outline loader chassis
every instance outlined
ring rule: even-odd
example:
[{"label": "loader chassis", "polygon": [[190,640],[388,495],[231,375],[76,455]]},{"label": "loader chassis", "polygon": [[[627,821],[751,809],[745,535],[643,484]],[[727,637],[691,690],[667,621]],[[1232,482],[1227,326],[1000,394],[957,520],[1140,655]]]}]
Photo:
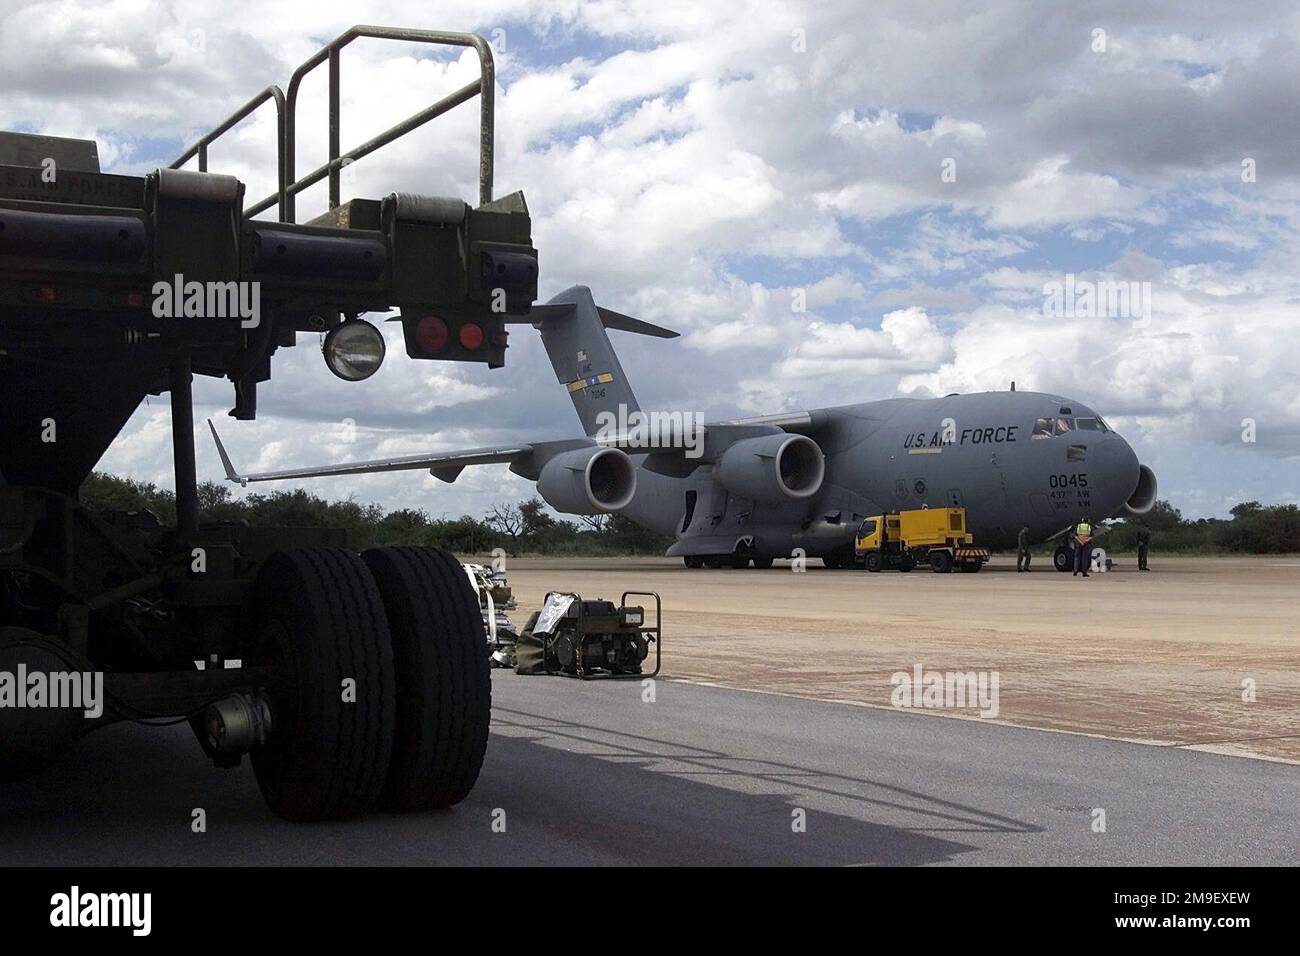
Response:
[{"label": "loader chassis", "polygon": [[[536,254],[522,194],[491,200],[490,52],[479,37],[354,27],[294,75],[328,60],[336,89],[339,49],[360,36],[473,46],[484,59],[481,203],[403,194],[338,203],[338,171],[344,164],[332,113],[330,163],[302,181],[289,182],[292,117],[276,87],[250,103],[276,101],[279,121],[279,221],[249,219],[240,181],[206,171],[208,145],[230,122],[199,143],[200,171],[164,169],[139,178],[101,173],[94,143],[0,132],[0,673],[102,675],[104,705],[97,717],[56,707],[0,707],[0,777],[33,773],[89,731],[116,721],[188,720],[214,763],[231,767],[249,753],[262,793],[275,811],[295,821],[344,817],[375,805],[408,811],[450,805],[470,792],[487,740],[490,686],[479,607],[458,562],[435,549],[381,548],[358,555],[338,529],[253,528],[201,522],[194,451],[192,376],[225,377],[234,387],[233,417],[252,420],[276,350],[294,345],[298,333],[324,333],[367,312],[400,311],[405,326],[426,313],[477,323],[485,332],[483,354],[435,356],[498,365],[504,360],[506,320],[528,314],[536,293]],[[143,399],[167,392],[171,405],[177,516],[174,526],[146,513],[92,513],[78,501],[79,488]],[[293,194],[328,175],[332,210],[309,224],[293,224]],[[393,129],[391,140],[468,98],[464,90]]]}]

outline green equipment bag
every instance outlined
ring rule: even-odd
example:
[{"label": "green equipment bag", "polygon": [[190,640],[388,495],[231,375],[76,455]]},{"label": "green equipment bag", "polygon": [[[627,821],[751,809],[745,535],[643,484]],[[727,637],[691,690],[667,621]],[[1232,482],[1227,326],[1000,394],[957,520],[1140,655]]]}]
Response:
[{"label": "green equipment bag", "polygon": [[546,674],[544,658],[544,647],[542,637],[533,635],[540,612],[534,612],[528,620],[515,645],[515,669],[519,675]]}]

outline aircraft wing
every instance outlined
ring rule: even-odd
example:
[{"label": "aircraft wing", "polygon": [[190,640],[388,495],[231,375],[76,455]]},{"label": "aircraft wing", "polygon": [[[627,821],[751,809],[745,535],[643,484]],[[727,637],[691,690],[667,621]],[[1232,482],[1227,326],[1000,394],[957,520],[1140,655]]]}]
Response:
[{"label": "aircraft wing", "polygon": [[235,469],[213,423],[209,420],[209,425],[228,480],[243,485],[254,482],[329,476],[339,476],[403,470],[427,469],[435,477],[448,482],[454,481],[465,466],[498,463],[514,464],[529,458],[539,446],[532,444],[475,448],[449,452],[407,456],[305,468],[243,474]]},{"label": "aircraft wing", "polygon": [[753,426],[773,426],[784,431],[806,434],[817,431],[826,423],[827,417],[824,411],[797,411],[719,422],[707,427],[726,426],[748,427]]}]

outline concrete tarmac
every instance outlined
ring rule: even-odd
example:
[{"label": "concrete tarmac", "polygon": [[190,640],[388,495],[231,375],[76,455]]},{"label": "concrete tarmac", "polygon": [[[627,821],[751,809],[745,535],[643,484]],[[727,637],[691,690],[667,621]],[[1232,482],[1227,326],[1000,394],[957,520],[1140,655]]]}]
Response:
[{"label": "concrete tarmac", "polygon": [[805,573],[793,573],[784,561],[771,570],[689,570],[673,559],[520,558],[508,562],[509,580],[518,597],[520,627],[548,590],[574,590],[588,598],[617,599],[625,589],[650,589],[662,594],[665,612],[665,675],[729,686],[890,707],[894,674],[915,670],[998,672],[1000,683],[999,721],[1021,725],[1300,762],[1300,556],[1245,558],[1172,558],[1155,553],[1150,573],[1138,573],[1132,556],[1116,556],[1115,570],[1083,579],[1053,571],[1048,558],[1036,558],[1030,574],[1016,573],[1012,557],[999,556],[979,574],[830,570],[809,559]]}]

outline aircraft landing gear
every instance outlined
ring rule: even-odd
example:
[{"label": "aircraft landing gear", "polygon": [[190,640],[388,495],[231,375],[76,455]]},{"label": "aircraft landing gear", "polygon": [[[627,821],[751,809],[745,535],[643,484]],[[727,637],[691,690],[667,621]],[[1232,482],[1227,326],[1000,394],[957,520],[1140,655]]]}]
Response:
[{"label": "aircraft landing gear", "polygon": [[1073,554],[1070,548],[1064,545],[1057,547],[1053,554],[1053,564],[1055,569],[1059,572],[1068,572],[1072,570],[1073,564]]}]

